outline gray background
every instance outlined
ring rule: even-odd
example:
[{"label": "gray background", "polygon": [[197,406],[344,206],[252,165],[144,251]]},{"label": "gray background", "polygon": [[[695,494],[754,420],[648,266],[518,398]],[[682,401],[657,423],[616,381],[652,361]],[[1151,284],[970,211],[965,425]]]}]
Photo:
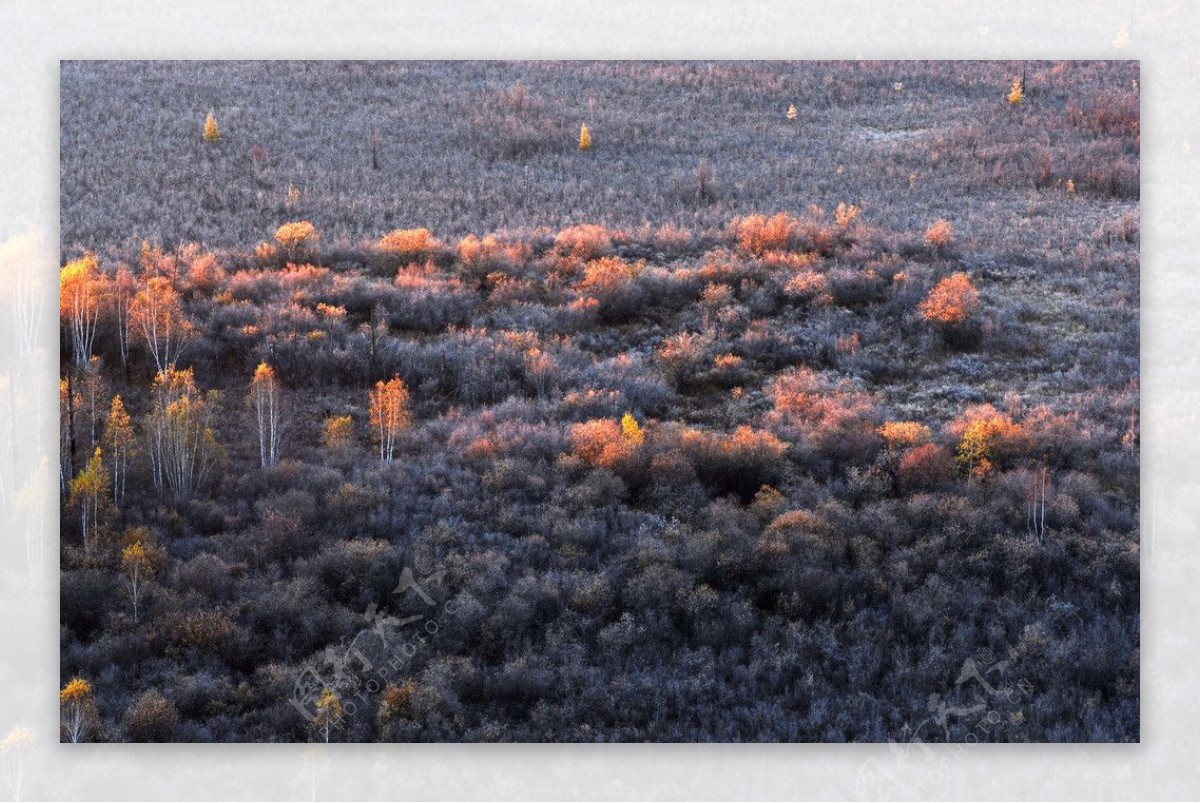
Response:
[{"label": "gray background", "polygon": [[[1162,799],[1200,796],[1194,737],[1198,712],[1196,580],[1200,576],[1195,405],[1200,387],[1196,342],[1200,285],[1191,270],[1191,240],[1200,218],[1196,168],[1198,73],[1193,47],[1200,10],[1186,2],[1007,2],[980,9],[968,2],[635,2],[375,2],[344,0],[338,3],[210,0],[186,7],[135,0],[0,2],[0,500],[0,728],[0,793],[38,799],[570,798],[952,798]],[[299,745],[59,745],[57,729],[57,631],[56,348],[58,60],[85,58],[316,58],[1132,58],[1142,60],[1143,441],[1142,570],[1142,744],[1085,746],[738,745],[615,746]],[[27,727],[31,741],[5,735]]]}]

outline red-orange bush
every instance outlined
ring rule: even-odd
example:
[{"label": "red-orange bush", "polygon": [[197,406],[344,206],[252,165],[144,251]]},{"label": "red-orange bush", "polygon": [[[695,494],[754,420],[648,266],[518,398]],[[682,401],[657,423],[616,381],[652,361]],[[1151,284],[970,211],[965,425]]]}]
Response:
[{"label": "red-orange bush", "polygon": [[934,249],[941,250],[948,246],[953,241],[953,229],[952,225],[949,221],[942,219],[937,219],[926,230],[924,234],[924,239],[927,245]]},{"label": "red-orange bush", "polygon": [[404,260],[424,259],[431,255],[438,246],[438,242],[428,229],[422,228],[414,229],[396,229],[383,236],[378,244],[379,250]]},{"label": "red-orange bush", "polygon": [[943,447],[932,443],[926,443],[908,450],[901,459],[897,467],[897,478],[902,488],[909,490],[931,490],[947,486],[955,477],[955,462],[949,451]]},{"label": "red-orange bush", "polygon": [[784,284],[784,292],[789,296],[800,300],[818,303],[828,303],[832,301],[832,297],[829,291],[829,284],[827,275],[813,270],[805,269],[797,272]]},{"label": "red-orange bush", "polygon": [[641,440],[630,437],[623,430],[620,422],[610,419],[594,419],[586,422],[572,425],[568,433],[574,455],[593,465],[618,472],[627,468],[641,445]]},{"label": "red-orange bush", "polygon": [[832,459],[867,461],[880,446],[880,436],[876,430],[877,412],[872,397],[847,382],[834,383],[808,368],[794,368],[778,376],[770,386],[775,408],[767,418],[786,438],[799,446],[801,451],[814,450]]},{"label": "red-orange bush", "polygon": [[721,489],[738,493],[747,502],[763,486],[777,481],[783,470],[783,459],[789,445],[769,432],[740,425],[733,433],[718,435],[690,428],[676,434],[679,447],[690,459],[702,480]]},{"label": "red-orange bush", "polygon": [[944,326],[954,326],[963,324],[976,315],[980,307],[978,293],[969,277],[964,272],[957,272],[938,282],[917,309],[925,320]]},{"label": "red-orange bush", "polygon": [[613,246],[613,237],[606,227],[592,224],[579,224],[562,230],[555,238],[554,243],[555,248],[561,255],[569,255],[582,260],[596,259],[610,252]]},{"label": "red-orange bush", "polygon": [[878,430],[889,448],[894,450],[917,446],[927,443],[930,439],[932,434],[929,427],[913,421],[892,421],[884,424]]},{"label": "red-orange bush", "polygon": [[1008,415],[998,411],[989,404],[971,406],[947,427],[948,431],[960,439],[956,454],[956,461],[959,467],[973,476],[986,476],[998,467],[1002,467],[1028,451],[1030,442],[1026,431]]},{"label": "red-orange bush", "polygon": [[611,319],[619,319],[628,316],[634,309],[638,300],[638,295],[634,286],[634,280],[644,267],[643,263],[630,263],[617,257],[604,257],[588,261],[584,269],[584,276],[577,286],[577,291],[581,299],[594,299],[598,305],[598,311],[601,316]]},{"label": "red-orange bush", "polygon": [[800,232],[800,222],[787,213],[781,212],[770,217],[759,214],[738,218],[733,223],[733,231],[739,245],[744,250],[756,255],[761,256],[769,251],[786,250],[792,246]]}]

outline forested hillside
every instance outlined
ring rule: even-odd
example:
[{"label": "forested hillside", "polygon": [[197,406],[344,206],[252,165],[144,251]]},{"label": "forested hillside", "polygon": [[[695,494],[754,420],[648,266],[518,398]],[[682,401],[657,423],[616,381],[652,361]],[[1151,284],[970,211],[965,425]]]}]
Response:
[{"label": "forested hillside", "polygon": [[1139,260],[1137,67],[1131,63],[929,64],[64,64],[61,314],[62,706],[69,741],[964,741],[1134,741],[1139,738],[1138,561]]}]

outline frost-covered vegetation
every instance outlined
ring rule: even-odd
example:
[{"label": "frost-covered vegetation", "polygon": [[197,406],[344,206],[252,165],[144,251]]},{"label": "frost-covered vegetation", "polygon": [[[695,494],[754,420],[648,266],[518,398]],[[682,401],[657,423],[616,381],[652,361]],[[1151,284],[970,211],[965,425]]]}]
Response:
[{"label": "frost-covered vegetation", "polygon": [[62,696],[65,739],[234,741],[859,740],[927,740],[1126,741],[1138,739],[1138,117],[1136,64],[614,63],[528,64],[63,64],[62,462]]}]

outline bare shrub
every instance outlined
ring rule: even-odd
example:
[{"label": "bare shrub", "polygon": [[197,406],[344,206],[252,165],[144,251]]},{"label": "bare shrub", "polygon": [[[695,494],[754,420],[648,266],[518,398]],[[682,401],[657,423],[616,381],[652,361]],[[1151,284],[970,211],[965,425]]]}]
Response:
[{"label": "bare shrub", "polygon": [[179,714],[174,705],[156,689],[152,689],[138,696],[125,712],[125,721],[132,742],[166,742],[173,741],[179,724]]}]

